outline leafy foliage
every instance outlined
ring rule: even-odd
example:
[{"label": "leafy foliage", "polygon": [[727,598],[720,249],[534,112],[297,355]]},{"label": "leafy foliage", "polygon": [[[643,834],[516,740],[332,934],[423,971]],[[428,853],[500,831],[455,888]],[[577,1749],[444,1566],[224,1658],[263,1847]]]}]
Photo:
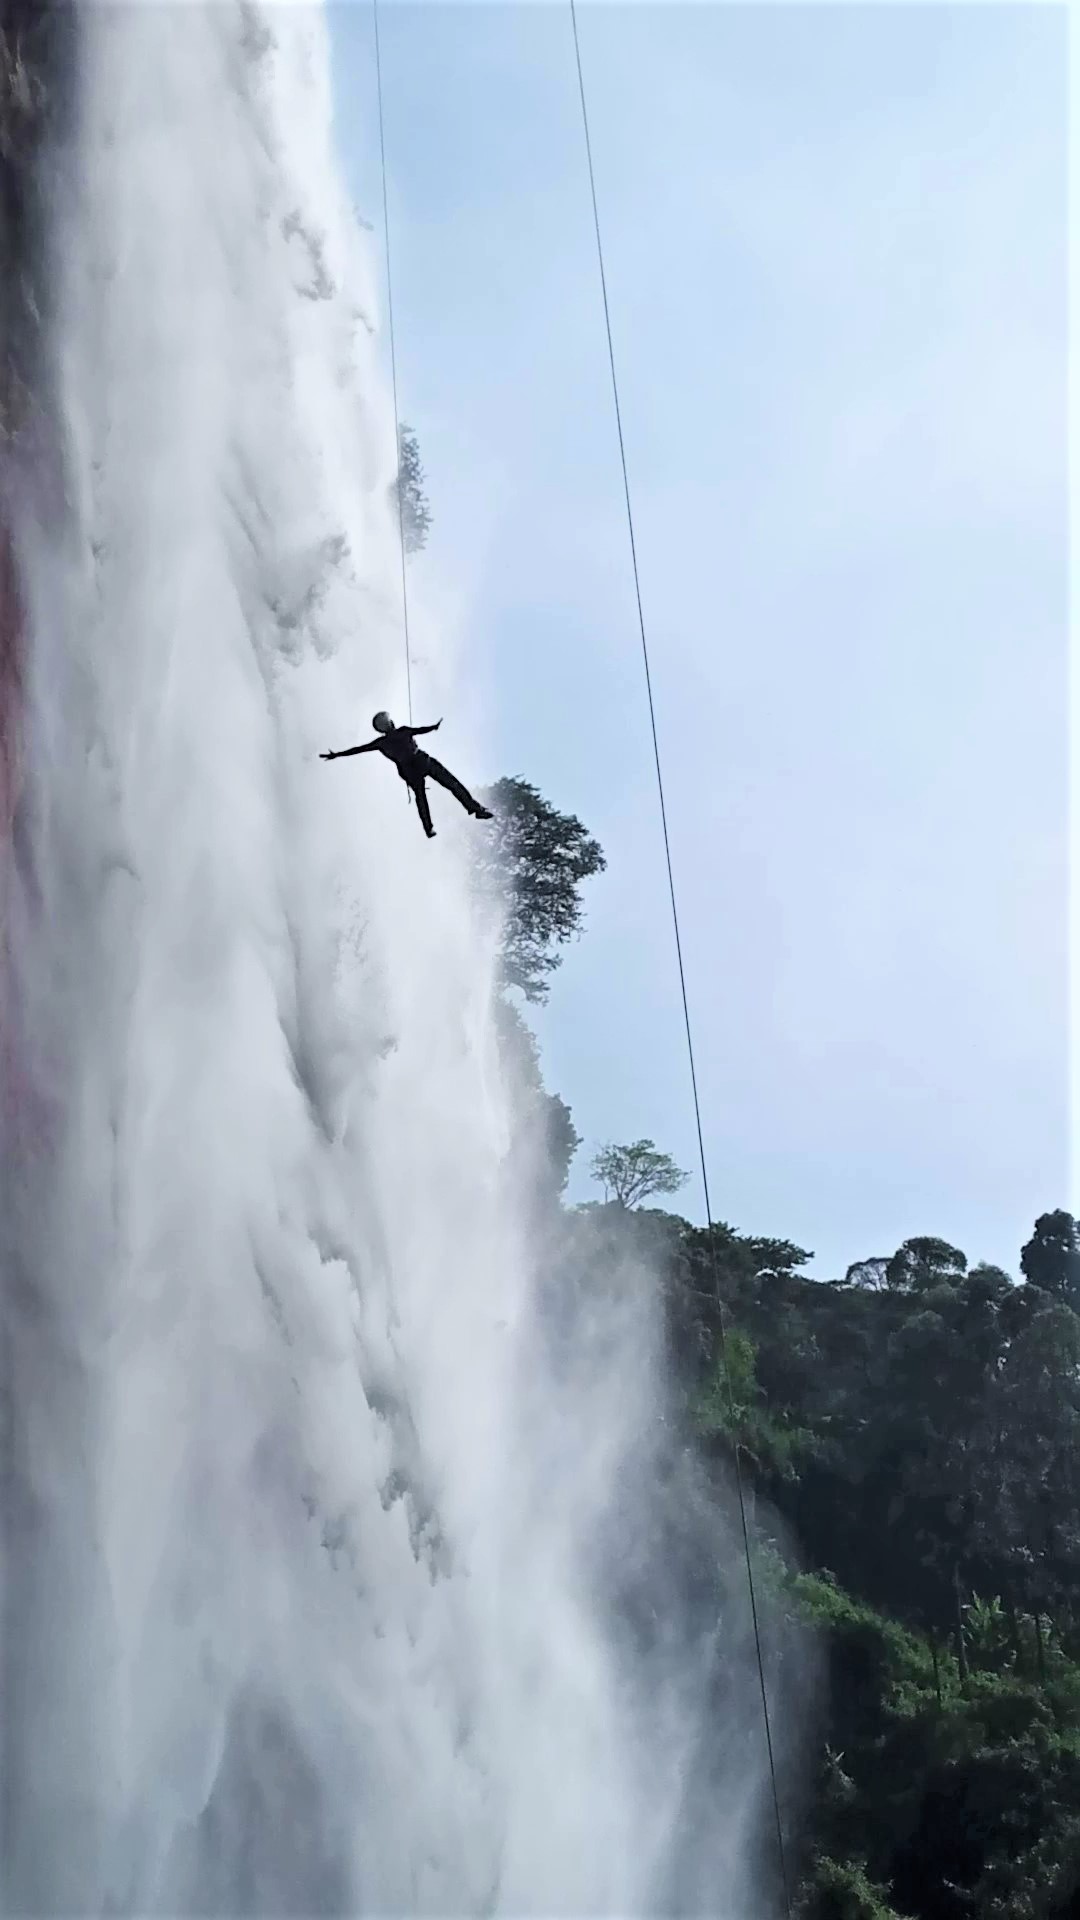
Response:
[{"label": "leafy foliage", "polygon": [[527,1002],[541,1003],[548,995],[550,974],[558,967],[561,957],[557,950],[580,931],[583,919],[580,884],[606,867],[602,849],[576,816],[559,812],[529,782],[503,777],[484,796],[495,815],[494,829],[476,842],[475,873],[480,895],[499,908],[503,918],[501,961],[503,985],[518,990]]},{"label": "leafy foliage", "polygon": [[414,553],[422,549],[426,544],[432,516],[425,489],[425,474],[421,461],[417,436],[409,426],[402,422],[398,436],[399,458],[398,474],[392,490],[394,508],[400,515],[402,535],[406,552]]},{"label": "leafy foliage", "polygon": [[714,1363],[712,1374],[692,1400],[692,1413],[695,1429],[704,1443],[719,1439],[738,1447],[740,1455],[774,1475],[786,1477],[793,1472],[800,1452],[810,1445],[812,1437],[808,1430],[796,1428],[771,1416],[756,1371],[755,1347],[746,1334],[736,1329],[729,1329]]},{"label": "leafy foliage", "polygon": [[1062,1301],[1076,1311],[1080,1311],[1080,1230],[1070,1213],[1059,1211],[1041,1216],[1036,1222],[1033,1236],[1021,1252],[1021,1269],[1030,1284]]},{"label": "leafy foliage", "polygon": [[634,1207],[653,1195],[674,1193],[684,1184],[688,1176],[676,1166],[671,1156],[657,1149],[652,1139],[641,1139],[629,1145],[606,1144],[594,1157],[591,1166],[592,1175],[605,1188],[605,1197],[624,1207]]},{"label": "leafy foliage", "polygon": [[605,867],[601,849],[575,816],[561,814],[525,782],[504,777],[486,796],[495,815],[493,830],[475,840],[473,876],[479,897],[498,914],[501,934],[500,991],[496,1004],[496,1028],[513,1114],[511,1158],[539,1199],[550,1205],[566,1186],[570,1164],[580,1141],[565,1101],[545,1089],[536,1038],[505,990],[516,988],[528,1003],[546,998],[549,974],[560,964],[556,948],[577,932],[583,917],[579,890],[582,880]]},{"label": "leafy foliage", "polygon": [[512,1152],[526,1166],[545,1198],[556,1198],[566,1186],[571,1162],[580,1140],[565,1101],[545,1089],[541,1070],[537,1042],[515,1005],[501,997],[496,1008],[496,1031],[512,1100],[515,1128]]},{"label": "leafy foliage", "polygon": [[1080,1319],[1069,1305],[1076,1239],[1071,1215],[1045,1215],[1024,1255],[1024,1285],[935,1239],[912,1239],[887,1260],[858,1263],[842,1282],[811,1282],[797,1271],[807,1256],[788,1243],[753,1240],[723,1225],[705,1233],[684,1225],[666,1277],[670,1340],[690,1422],[706,1459],[737,1444],[751,1484],[785,1520],[812,1572],[789,1571],[764,1585],[771,1609],[791,1609],[814,1630],[828,1662],[827,1706],[796,1911],[808,1920],[1080,1920]]},{"label": "leafy foliage", "polygon": [[862,1864],[856,1861],[838,1862],[826,1856],[820,1856],[800,1891],[794,1912],[794,1920],[900,1920],[893,1907],[887,1904],[881,1889],[871,1883]]}]

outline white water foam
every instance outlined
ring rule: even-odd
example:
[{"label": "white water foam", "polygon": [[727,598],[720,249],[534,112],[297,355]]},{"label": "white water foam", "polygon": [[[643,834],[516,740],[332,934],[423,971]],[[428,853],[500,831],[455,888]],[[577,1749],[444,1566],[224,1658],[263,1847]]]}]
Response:
[{"label": "white water foam", "polygon": [[[469,908],[467,839],[482,830],[436,789],[437,842],[428,845],[391,769],[377,759],[324,764],[317,753],[365,738],[373,709],[404,706],[392,417],[376,361],[374,263],[349,209],[332,151],[326,30],[318,10],[215,4],[81,7],[78,108],[57,242],[51,347],[68,506],[60,524],[21,529],[30,650],[24,842],[34,879],[18,951],[22,1038],[45,1119],[12,1155],[6,1239],[5,1894],[8,1912],[502,1914],[761,1913],[745,1891],[746,1840],[761,1800],[749,1682],[733,1689],[726,1789],[687,1819],[709,1688],[679,1645],[639,1669],[613,1621],[595,1550],[616,1508],[632,1531],[647,1511],[659,1401],[653,1302],[644,1278],[612,1268],[560,1363],[541,1329],[532,1215],[505,1173],[511,1126],[492,1023],[493,955]],[[452,710],[455,669],[431,624],[421,720]],[[446,754],[468,780],[478,778],[481,748],[446,729]]]}]

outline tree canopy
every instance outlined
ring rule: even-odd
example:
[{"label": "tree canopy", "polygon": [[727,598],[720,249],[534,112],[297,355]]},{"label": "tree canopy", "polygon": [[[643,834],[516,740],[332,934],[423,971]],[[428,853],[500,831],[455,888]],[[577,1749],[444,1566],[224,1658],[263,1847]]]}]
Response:
[{"label": "tree canopy", "polygon": [[672,1358],[691,1428],[717,1469],[737,1446],[749,1484],[787,1525],[799,1561],[775,1558],[765,1610],[795,1610],[821,1639],[830,1675],[813,1792],[804,1827],[798,1913],[808,1919],[1077,1920],[1080,1915],[1080,1317],[1067,1302],[1077,1229],[1070,1214],[1044,1215],[1023,1255],[1024,1284],[933,1237],[911,1238],[890,1258],[856,1263],[842,1282],[811,1280],[797,1270],[807,1257],[791,1244],[684,1226],[665,1284]]},{"label": "tree canopy", "polygon": [[414,553],[425,547],[432,518],[429,502],[425,490],[425,474],[421,461],[417,435],[407,424],[401,423],[398,437],[399,459],[398,474],[392,490],[395,512],[400,512],[402,535],[406,552]]},{"label": "tree canopy", "polygon": [[606,1197],[625,1207],[634,1207],[653,1195],[674,1193],[684,1184],[688,1176],[676,1166],[671,1156],[657,1149],[651,1139],[641,1139],[629,1145],[606,1144],[593,1158],[591,1168],[594,1178],[603,1185]]},{"label": "tree canopy", "polygon": [[503,777],[484,795],[495,816],[493,831],[476,842],[474,869],[480,891],[502,914],[501,974],[504,986],[518,990],[527,1002],[538,1003],[547,998],[550,974],[561,964],[558,950],[579,932],[583,922],[581,882],[605,869],[601,847],[575,815],[556,810],[528,781]]}]

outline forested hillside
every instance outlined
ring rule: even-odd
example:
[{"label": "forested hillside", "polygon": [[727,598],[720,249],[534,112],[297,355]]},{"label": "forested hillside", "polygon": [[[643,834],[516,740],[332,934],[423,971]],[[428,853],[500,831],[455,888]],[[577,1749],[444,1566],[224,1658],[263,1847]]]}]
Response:
[{"label": "forested hillside", "polygon": [[[682,1216],[637,1203],[678,1190],[683,1176],[650,1140],[602,1150],[593,1162],[605,1203],[568,1211],[559,1198],[578,1139],[564,1103],[543,1088],[538,1054],[518,1008],[507,1000],[505,1030],[531,1132],[548,1145],[548,1202],[561,1208],[566,1228],[586,1214],[603,1239],[615,1234],[659,1276],[675,1397],[685,1445],[700,1456],[718,1502],[730,1508],[736,1448],[748,1504],[767,1671],[785,1696],[778,1665],[800,1641],[788,1622],[808,1630],[823,1656],[824,1686],[796,1804],[785,1810],[800,1920],[1080,1920],[1080,1230],[1066,1211],[1043,1214],[1019,1255],[1017,1276],[976,1263],[938,1237],[912,1238],[888,1258],[864,1258],[833,1282],[807,1277],[808,1253],[784,1239],[693,1226]],[[559,814],[525,783],[504,780],[492,793],[509,900],[505,986],[547,991],[561,944],[582,927],[580,880],[602,869],[602,855],[574,817]]]}]

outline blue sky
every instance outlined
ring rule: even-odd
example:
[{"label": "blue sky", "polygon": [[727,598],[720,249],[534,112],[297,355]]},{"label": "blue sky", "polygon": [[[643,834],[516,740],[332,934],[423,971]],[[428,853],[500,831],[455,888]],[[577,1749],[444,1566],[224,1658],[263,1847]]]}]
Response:
[{"label": "blue sky", "polygon": [[[1064,11],[1031,8],[601,5],[585,3],[580,24],[715,1214],[746,1231],[785,1234],[815,1252],[813,1271],[832,1274],[915,1233],[936,1233],[1013,1270],[1036,1213],[1068,1202],[1067,905],[1066,29]],[[548,1082],[569,1101],[584,1141],[573,1192],[585,1197],[588,1154],[602,1141],[649,1135],[693,1170],[696,1151],[568,18],[564,6],[381,5],[400,406],[419,434],[435,519],[424,582],[454,610],[491,753],[467,778],[522,774],[599,835],[610,867],[588,890],[588,932],[567,954],[539,1023]],[[332,7],[339,137],[359,210],[382,231],[370,7]]]}]

